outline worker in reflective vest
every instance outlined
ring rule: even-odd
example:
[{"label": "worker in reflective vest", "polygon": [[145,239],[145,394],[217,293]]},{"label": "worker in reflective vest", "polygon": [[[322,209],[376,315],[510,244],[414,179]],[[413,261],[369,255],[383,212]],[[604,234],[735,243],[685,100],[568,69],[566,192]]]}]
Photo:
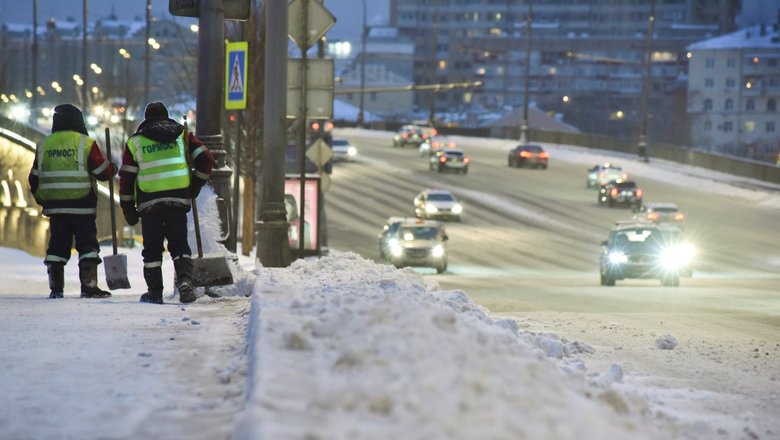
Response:
[{"label": "worker in reflective vest", "polygon": [[209,178],[213,165],[213,155],[193,133],[184,133],[183,126],[169,117],[167,107],[162,102],[152,102],[145,108],[145,118],[136,131],[127,141],[120,172],[120,198],[124,216],[128,224],[135,225],[141,219],[144,247],[142,253],[144,265],[143,272],[148,291],[139,298],[141,302],[163,304],[162,256],[164,240],[168,240],[168,250],[173,260],[176,277],[176,288],[181,302],[188,303],[197,300],[192,284],[192,270],[191,251],[187,238],[187,213],[191,208],[191,198],[196,197]]},{"label": "worker in reflective vest", "polygon": [[102,261],[99,256],[100,249],[97,238],[96,217],[97,196],[95,180],[106,181],[116,176],[117,167],[106,160],[96,141],[89,137],[81,111],[70,103],[55,106],[53,117],[52,133],[37,146],[35,159],[28,178],[29,184],[36,201],[42,206],[44,215],[50,218],[50,237],[44,261],[49,276],[50,298],[62,298],[64,289],[64,267],[69,260],[74,239],[79,256],[79,274],[82,298],[104,298],[112,295],[97,286],[97,267]]}]

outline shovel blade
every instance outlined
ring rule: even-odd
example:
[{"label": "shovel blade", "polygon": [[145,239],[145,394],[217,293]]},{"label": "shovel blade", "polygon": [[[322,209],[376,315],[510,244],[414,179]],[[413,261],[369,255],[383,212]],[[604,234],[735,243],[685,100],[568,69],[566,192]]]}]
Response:
[{"label": "shovel blade", "polygon": [[226,257],[222,256],[202,256],[204,257],[192,259],[193,265],[193,285],[196,287],[203,287],[227,285],[233,284],[233,279],[232,274],[228,265]]},{"label": "shovel blade", "polygon": [[131,288],[127,274],[127,256],[122,254],[116,254],[118,255],[107,256],[103,258],[106,277],[106,280],[109,290],[124,289]]}]

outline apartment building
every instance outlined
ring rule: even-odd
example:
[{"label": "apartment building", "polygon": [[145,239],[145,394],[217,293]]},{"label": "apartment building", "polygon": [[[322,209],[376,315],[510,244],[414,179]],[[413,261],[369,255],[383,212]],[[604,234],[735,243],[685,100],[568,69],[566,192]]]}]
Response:
[{"label": "apartment building", "polygon": [[690,122],[690,136],[692,145],[709,150],[766,160],[772,160],[780,149],[780,46],[780,24],[771,26],[760,25],[689,45],[688,111]]},{"label": "apartment building", "polygon": [[[541,108],[563,114],[566,121],[588,132],[634,137],[641,119],[640,104],[651,2],[655,9],[653,38],[650,127],[664,140],[687,139],[685,81],[687,74],[686,45],[733,30],[734,19],[740,8],[740,0],[555,0],[535,1],[526,0],[391,0],[390,24],[415,43],[413,81],[418,84],[482,80],[485,86],[471,94],[462,90],[437,94],[435,107],[466,110],[477,108],[497,112],[508,111],[524,104],[526,74],[528,70],[528,99]],[[432,94],[418,93],[414,100],[418,107],[428,108]],[[530,55],[527,49],[529,28],[531,32]],[[532,18],[530,27],[527,20],[530,12]]]}]

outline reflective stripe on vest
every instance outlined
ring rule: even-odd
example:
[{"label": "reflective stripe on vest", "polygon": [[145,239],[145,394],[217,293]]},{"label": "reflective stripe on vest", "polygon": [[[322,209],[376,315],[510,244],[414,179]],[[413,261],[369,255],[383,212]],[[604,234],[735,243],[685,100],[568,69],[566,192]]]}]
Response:
[{"label": "reflective stripe on vest", "polygon": [[137,178],[138,186],[143,192],[155,192],[185,188],[190,185],[190,172],[184,153],[184,143],[181,137],[174,142],[166,143],[158,142],[143,136],[133,136],[128,142],[129,149],[138,164],[138,174]]},{"label": "reflective stripe on vest", "polygon": [[36,194],[42,201],[67,200],[74,200],[83,198],[92,190],[95,183],[89,174],[87,165],[89,150],[94,140],[80,133],[73,131],[59,131],[47,136],[37,150],[37,159],[39,183]]}]

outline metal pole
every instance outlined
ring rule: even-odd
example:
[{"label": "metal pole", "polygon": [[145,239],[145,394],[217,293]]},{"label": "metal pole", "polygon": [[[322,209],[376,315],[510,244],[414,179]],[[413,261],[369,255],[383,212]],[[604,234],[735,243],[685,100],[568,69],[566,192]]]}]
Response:
[{"label": "metal pole", "polygon": [[145,17],[146,17],[145,40],[144,46],[145,46],[144,78],[144,105],[149,104],[149,93],[150,71],[150,47],[149,40],[151,36],[151,12],[152,8],[151,4],[151,0],[146,0],[146,6]]},{"label": "metal pole", "polygon": [[82,76],[83,84],[81,89],[82,111],[86,111],[88,106],[87,97],[88,82],[87,67],[87,22],[88,0],[83,0],[83,18],[82,41]]},{"label": "metal pole", "polygon": [[232,198],[233,196],[231,231],[234,233],[234,240],[232,240],[233,247],[230,251],[237,252],[237,233],[239,220],[240,178],[241,146],[243,115],[243,110],[238,110],[237,125],[237,133],[234,165],[235,169],[233,177],[233,187]]},{"label": "metal pole", "polygon": [[524,95],[523,118],[520,133],[520,142],[524,144],[528,143],[529,139],[529,95],[531,54],[532,46],[532,23],[533,19],[532,0],[528,0],[528,11],[526,21],[526,57],[525,64],[524,87]]},{"label": "metal pole", "polygon": [[287,1],[269,1],[265,3],[266,13],[264,103],[262,181],[259,185],[262,189],[262,196],[259,217],[256,227],[257,233],[256,255],[263,267],[286,267],[290,265],[290,249],[288,237],[288,225],[284,201],[285,163],[285,150],[287,143],[286,96],[288,31],[287,26]]},{"label": "metal pole", "polygon": [[[438,84],[437,74],[438,64],[437,58],[438,52],[439,15],[440,0],[436,0],[433,18],[434,19],[433,34],[433,52],[432,61],[433,65],[432,72],[431,84]],[[431,99],[430,104],[428,121],[431,126],[435,126],[435,121],[436,103],[438,88],[434,88],[430,98]]]},{"label": "metal pole", "polygon": [[38,26],[37,22],[38,8],[38,0],[34,0],[33,5],[33,31],[32,54],[32,85],[31,89],[32,93],[32,99],[31,103],[32,107],[31,112],[31,121],[32,125],[37,126],[37,116],[38,112],[37,105],[38,69],[37,65],[38,53],[38,43],[37,30]]},{"label": "metal pole", "polygon": [[[298,253],[297,258],[304,258],[304,252],[305,242],[304,238],[306,233],[304,217],[306,204],[305,193],[305,178],[306,174],[305,165],[307,118],[306,119],[307,109],[306,101],[307,95],[307,42],[305,40],[300,48],[301,50],[301,61],[299,69],[300,88],[299,111],[299,178],[300,182],[299,199]],[[305,37],[308,33],[308,2],[303,0],[301,10],[300,35]]]},{"label": "metal pole", "polygon": [[639,138],[638,145],[638,156],[642,157],[645,162],[649,162],[647,139],[648,111],[648,102],[651,84],[651,73],[653,37],[655,13],[655,0],[650,0],[650,13],[648,21],[648,28],[645,58],[645,68],[643,82],[641,101],[641,117]]},{"label": "metal pole", "polygon": [[359,112],[357,118],[357,126],[362,128],[364,125],[364,104],[365,82],[365,72],[367,27],[366,24],[366,0],[362,0],[363,11],[363,20],[361,36],[361,64],[360,87],[361,91],[359,97]]},{"label": "metal pole", "polygon": [[217,195],[217,205],[220,221],[222,236],[220,241],[229,249],[235,249],[235,231],[230,231],[231,199],[231,191],[230,184],[232,172],[226,161],[227,152],[224,148],[221,127],[223,102],[224,68],[224,9],[222,0],[200,0],[198,43],[199,41],[197,99],[196,134],[214,155],[214,169],[209,180]]}]

